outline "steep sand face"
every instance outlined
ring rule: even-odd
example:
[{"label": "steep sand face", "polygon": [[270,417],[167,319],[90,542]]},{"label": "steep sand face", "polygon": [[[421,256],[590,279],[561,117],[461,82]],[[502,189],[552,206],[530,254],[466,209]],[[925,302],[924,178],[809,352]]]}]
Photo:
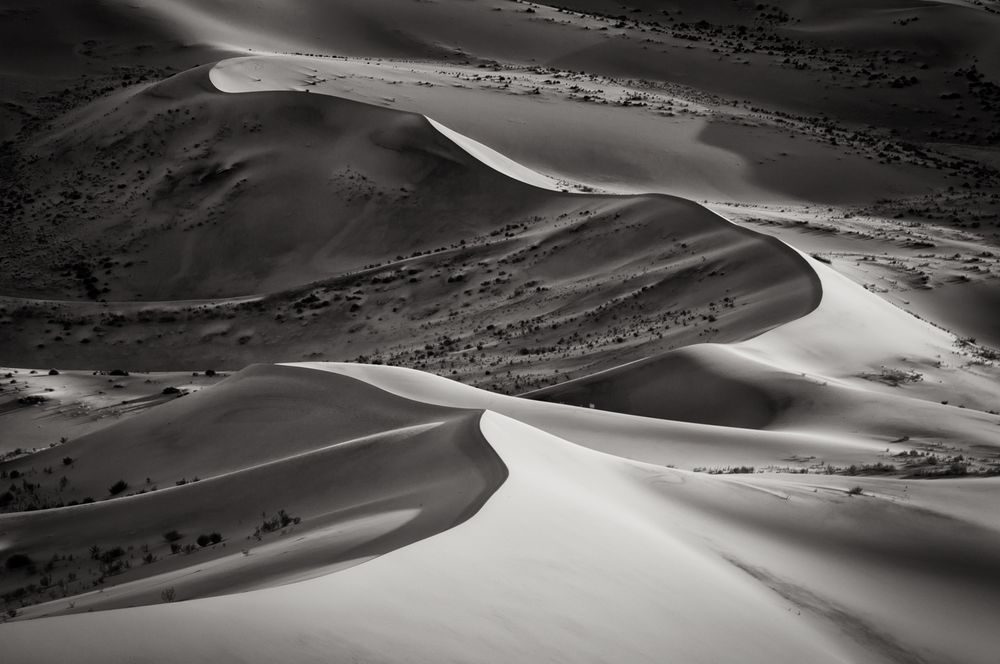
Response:
[{"label": "steep sand face", "polygon": [[787,402],[759,384],[759,374],[752,381],[728,372],[729,367],[714,368],[714,354],[703,348],[682,350],[644,359],[550,387],[527,393],[524,397],[641,416],[749,429],[762,429],[770,426],[787,407]]},{"label": "steep sand face", "polygon": [[944,439],[986,459],[997,453],[996,415],[989,410],[998,396],[993,367],[971,359],[958,338],[890,305],[822,264],[813,263],[823,287],[823,299],[815,311],[752,339],[731,345],[695,345],[527,394],[532,398],[656,417],[731,426],[791,431],[825,431],[875,441],[936,445]]},{"label": "steep sand face", "polygon": [[[582,407],[499,395],[443,379],[424,379],[420,372],[352,364],[308,363],[301,365],[357,377],[402,396],[454,407],[491,409],[600,451],[654,464],[715,471],[744,467],[790,472],[841,472],[851,466],[891,466],[897,474],[918,473],[921,460],[953,458],[977,472],[995,469],[997,455],[996,416],[982,411],[934,403],[864,379],[862,385],[778,369],[740,355],[738,345],[686,348],[703,361],[691,371],[654,379],[663,392],[648,391],[657,419],[595,409],[601,403],[585,402]],[[628,365],[607,373],[608,383],[624,388],[636,387]],[[759,424],[768,415],[763,430],[740,428],[735,419],[742,416],[748,424]],[[723,426],[689,423],[685,417],[700,415]],[[696,387],[703,381],[717,386],[715,393],[705,394]],[[615,395],[612,402],[630,406],[626,397]],[[677,414],[678,420],[658,419],[667,414]],[[748,384],[756,391],[747,399]],[[594,384],[601,385],[602,375],[598,373]]]},{"label": "steep sand face", "polygon": [[813,135],[798,121],[769,122],[742,107],[710,101],[671,86],[638,85],[630,79],[595,77],[570,66],[566,71],[528,68],[486,68],[463,65],[357,58],[270,55],[227,59],[212,69],[213,83],[227,92],[278,90],[318,92],[401,110],[421,113],[484,143],[525,164],[566,181],[624,193],[662,192],[697,199],[721,200],[856,202],[892,195],[914,195],[940,185],[942,174],[897,163],[892,167]]},{"label": "steep sand face", "polygon": [[[1000,282],[996,274],[1000,261],[991,246],[992,231],[977,232],[993,216],[978,212],[979,207],[1000,197],[973,189],[958,195],[952,203],[933,196],[925,202],[912,202],[903,210],[895,210],[892,204],[871,206],[848,212],[813,206],[761,206],[753,204],[725,204],[711,207],[735,222],[770,234],[806,253],[816,256],[834,270],[899,308],[954,334],[971,357],[977,354],[989,357],[1000,344],[997,301]],[[921,206],[929,203],[942,209],[955,205],[958,200],[970,202],[977,209],[966,212],[953,211],[950,221]]]}]

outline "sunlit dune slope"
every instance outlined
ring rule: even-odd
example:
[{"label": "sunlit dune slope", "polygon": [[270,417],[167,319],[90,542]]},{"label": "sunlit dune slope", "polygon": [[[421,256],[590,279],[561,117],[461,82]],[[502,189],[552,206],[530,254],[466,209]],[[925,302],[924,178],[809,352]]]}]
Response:
[{"label": "sunlit dune slope", "polygon": [[[872,478],[703,475],[645,464],[589,450],[493,411],[472,419],[509,474],[475,514],[458,525],[361,564],[310,579],[235,595],[16,622],[1,627],[5,645],[24,662],[49,661],[73,654],[80,661],[126,661],[140,654],[158,661],[196,661],[226,657],[252,662],[281,658],[298,663],[351,657],[364,661],[488,661],[511,656],[554,661],[662,661],[665,653],[690,662],[728,660],[739,649],[742,661],[931,662],[953,657],[962,662],[989,662],[994,645],[987,623],[998,607],[996,568],[988,562],[1000,552],[996,518],[987,506],[996,481],[918,483]],[[265,545],[246,556],[227,549],[214,566],[180,554],[192,569],[77,597],[75,611],[147,603],[167,584],[176,584],[177,597],[224,568],[248,583],[254,569],[239,566],[268,555]],[[387,402],[363,382],[300,368],[284,368],[278,375],[302,380],[328,397],[376,407]],[[356,367],[381,385],[439,401],[442,379],[401,369]],[[930,594],[950,610],[902,620],[898,602],[917,602]],[[289,555],[309,544],[308,517],[282,538]],[[531,406],[572,427],[570,407],[534,402]],[[633,431],[612,424],[625,416],[592,413],[610,424],[605,436],[627,442]],[[26,610],[27,617],[68,609],[64,599]],[[337,496],[314,494],[310,505],[337,505]],[[408,471],[428,471],[433,460],[413,458]],[[178,497],[187,486],[153,495]],[[150,495],[107,502],[136,504]],[[195,484],[210,492],[213,479]],[[441,434],[440,427],[425,432],[430,439]],[[384,438],[371,447],[393,444]]]}]

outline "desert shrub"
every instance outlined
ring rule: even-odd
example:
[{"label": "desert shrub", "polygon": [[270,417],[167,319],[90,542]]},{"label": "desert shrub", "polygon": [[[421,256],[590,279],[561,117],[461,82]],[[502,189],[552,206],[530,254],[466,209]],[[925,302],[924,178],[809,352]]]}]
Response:
[{"label": "desert shrub", "polygon": [[894,473],[897,469],[894,465],[878,462],[874,464],[852,465],[845,468],[830,467],[829,465],[827,470],[828,474],[839,473],[847,475],[861,475],[884,474]]},{"label": "desert shrub", "polygon": [[755,467],[751,466],[739,466],[735,467],[728,467],[724,469],[716,470],[710,470],[709,474],[751,474],[755,473]]},{"label": "desert shrub", "polygon": [[10,570],[21,569],[29,567],[33,564],[31,558],[25,554],[16,553],[9,556],[6,560],[5,565],[6,569]]},{"label": "desert shrub", "polygon": [[8,603],[24,598],[29,593],[25,587],[17,587],[12,590],[7,592],[2,595],[3,600]]},{"label": "desert shrub", "polygon": [[123,480],[117,480],[109,489],[109,493],[112,495],[117,495],[123,492],[128,488],[128,484]]},{"label": "desert shrub", "polygon": [[960,477],[965,476],[970,474],[969,464],[960,457],[956,457],[948,463],[938,463],[936,458],[933,463],[926,463],[921,467],[916,468],[908,477],[929,478]]},{"label": "desert shrub", "polygon": [[129,566],[127,562],[119,559],[106,564],[102,564],[101,567],[102,576],[100,577],[102,582],[104,577],[123,573]]},{"label": "desert shrub", "polygon": [[848,490],[848,494],[851,495],[862,495],[863,493],[863,487],[859,486],[854,486]]},{"label": "desert shrub", "polygon": [[63,465],[67,466],[71,465],[74,461],[72,457],[67,456],[62,459],[62,461]]},{"label": "desert shrub", "polygon": [[211,544],[217,544],[222,541],[223,538],[221,534],[217,532],[211,532],[213,533],[199,535],[196,541],[200,547],[205,547]]},{"label": "desert shrub", "polygon": [[49,370],[48,375],[52,376],[57,375],[61,374],[60,373],[59,371],[54,368]]},{"label": "desert shrub", "polygon": [[129,376],[129,372],[127,370],[117,369],[113,369],[107,373],[112,376]]},{"label": "desert shrub", "polygon": [[101,552],[98,559],[103,563],[108,564],[125,555],[126,552],[121,546],[117,546]]},{"label": "desert shrub", "polygon": [[174,542],[178,541],[184,537],[184,535],[175,529],[166,532],[163,535],[164,540],[168,542]]},{"label": "desert shrub", "polygon": [[162,394],[167,395],[179,394],[180,390],[177,388],[172,386],[168,386],[162,390]]},{"label": "desert shrub", "polygon": [[897,387],[903,384],[919,382],[923,380],[923,376],[920,372],[888,367],[882,366],[878,374],[872,373],[863,373],[860,375],[863,379],[884,383],[893,387]]},{"label": "desert shrub", "polygon": [[268,518],[265,514],[261,525],[257,527],[253,536],[260,540],[261,533],[268,533],[280,530],[289,526],[298,524],[302,521],[300,517],[292,517],[282,508],[275,516]]},{"label": "desert shrub", "polygon": [[174,587],[170,587],[161,591],[161,599],[165,602],[169,603],[174,601],[176,597],[176,592]]}]

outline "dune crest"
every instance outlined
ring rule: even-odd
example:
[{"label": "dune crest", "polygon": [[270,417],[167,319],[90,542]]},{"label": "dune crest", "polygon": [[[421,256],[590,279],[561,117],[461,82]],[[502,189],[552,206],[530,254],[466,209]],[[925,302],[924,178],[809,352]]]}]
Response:
[{"label": "dune crest", "polygon": [[[163,405],[54,449],[4,463],[5,474],[34,479],[33,493],[43,509],[0,514],[3,558],[15,552],[37,560],[55,560],[51,574],[66,579],[77,598],[30,608],[23,613],[37,616],[160,602],[166,587],[182,600],[228,593],[315,576],[381,555],[455,525],[472,516],[504,480],[508,472],[479,433],[477,412],[437,407],[401,399],[350,378],[286,367],[258,365],[237,373],[210,390]],[[67,481],[57,487],[39,471],[45,465],[60,466]],[[16,578],[4,578],[4,594],[23,588]],[[219,533],[219,539],[203,543],[199,537]],[[117,458],[115,466],[104,463],[105,458]]]},{"label": "dune crest", "polygon": [[[819,284],[805,260],[779,241],[729,223],[692,201],[660,194],[624,195],[562,192],[573,184],[549,179],[487,147],[416,114],[332,95],[285,88],[278,79],[272,91],[232,84],[232,60],[118,91],[67,115],[36,139],[33,149],[47,158],[26,165],[21,177],[44,168],[82,183],[71,207],[87,214],[60,242],[11,250],[11,259],[39,278],[6,282],[4,304],[17,310],[23,326],[0,329],[5,350],[25,361],[74,368],[74,347],[47,323],[55,317],[95,324],[100,335],[79,331],[72,340],[87,345],[89,362],[112,362],[124,346],[143,344],[132,369],[158,370],[330,357],[382,361],[448,372],[494,390],[521,392],[705,340],[725,342],[745,339],[813,310]],[[106,196],[107,187],[136,187],[129,197]],[[38,233],[56,232],[42,216],[30,222]],[[79,256],[80,245],[91,247],[96,259]]]},{"label": "dune crest", "polygon": [[532,170],[520,164],[487,146],[449,128],[429,117],[425,116],[432,126],[468,153],[494,170],[502,174],[530,185],[554,191],[560,190],[558,183],[555,179]]}]

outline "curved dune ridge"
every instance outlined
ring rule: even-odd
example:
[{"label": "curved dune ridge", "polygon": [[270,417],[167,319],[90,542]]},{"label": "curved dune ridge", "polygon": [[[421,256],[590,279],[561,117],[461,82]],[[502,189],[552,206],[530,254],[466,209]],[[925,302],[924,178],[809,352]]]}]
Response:
[{"label": "curved dune ridge", "polygon": [[[695,344],[522,395],[534,399],[602,408],[632,414],[738,427],[863,433],[889,441],[903,436],[923,440],[977,441],[985,449],[995,449],[995,419],[989,412],[1000,391],[988,372],[978,372],[963,354],[956,336],[900,310],[818,262],[809,259],[822,285],[822,299],[815,311],[750,339],[731,344]],[[888,370],[912,373],[920,379],[904,391],[875,379]],[[851,423],[844,422],[843,412],[852,412]],[[975,410],[965,411],[955,405],[969,405]]]},{"label": "curved dune ridge", "polygon": [[[744,428],[820,432],[868,447],[905,436],[919,440],[946,439],[967,448],[994,449],[993,418],[980,412],[953,415],[955,409],[943,407],[956,388],[982,411],[1000,392],[990,378],[966,371],[954,336],[913,318],[775,238],[756,234],[754,269],[740,265],[741,287],[746,288],[762,263],[774,263],[761,252],[764,243],[799,264],[798,275],[765,273],[768,281],[754,284],[777,303],[795,291],[808,293],[809,303],[776,325],[745,329],[743,338],[718,339],[738,343],[726,345],[693,342],[661,352],[651,349],[637,359],[616,365],[591,365],[584,376],[525,394],[529,397],[657,418]],[[239,58],[218,63],[209,73],[213,83],[219,89],[247,95],[268,89],[312,90],[327,96],[345,95],[371,103],[397,104],[393,98],[380,99],[365,86],[366,75],[359,84],[345,73],[325,79],[341,65],[346,73],[356,66],[369,73],[393,63],[331,63],[314,59],[276,58]],[[552,180],[432,120],[432,124],[471,155],[499,173],[533,185],[552,188]],[[887,367],[916,372],[928,379],[904,397],[864,377],[876,376]],[[699,224],[722,223],[733,232],[748,232],[705,210]],[[841,422],[844,410],[860,414],[848,432]],[[703,284],[699,284],[702,297],[710,296]]]},{"label": "curved dune ridge", "polygon": [[[63,241],[23,248],[27,238],[54,233],[58,224],[41,213],[30,221],[36,234],[13,237],[7,254],[35,279],[12,278],[2,285],[25,322],[20,327],[0,329],[4,352],[21,363],[74,368],[80,356],[48,322],[56,315],[101,324],[100,335],[78,332],[71,341],[87,344],[88,363],[117,362],[122,348],[141,343],[133,369],[168,370],[317,357],[370,358],[450,373],[493,389],[522,392],[556,376],[578,376],[700,341],[730,342],[748,338],[812,311],[819,299],[819,280],[801,256],[777,240],[732,224],[691,201],[661,194],[625,195],[567,193],[553,189],[569,187],[421,115],[334,96],[283,89],[225,93],[216,88],[218,66],[201,66],[156,83],[132,86],[63,117],[34,144],[40,159],[28,167],[76,182],[82,222],[61,230]],[[67,270],[63,261],[79,260],[79,246],[108,257]],[[80,299],[83,278],[95,280],[104,290],[87,285],[89,297],[110,300],[107,306]],[[481,357],[454,354],[454,343],[483,352]],[[512,371],[491,370],[495,358]]]},{"label": "curved dune ridge", "polygon": [[[0,597],[0,662],[35,663],[577,662],[995,664],[1000,647],[1000,494],[996,354],[889,304],[867,288],[868,266],[802,253],[860,243],[869,257],[895,243],[942,254],[974,244],[955,218],[940,227],[954,238],[859,229],[814,246],[782,241],[826,226],[764,235],[692,200],[753,201],[779,220],[787,205],[835,205],[928,194],[966,179],[985,164],[937,148],[992,136],[954,112],[992,85],[998,15],[980,2],[775,0],[776,4],[570,0],[563,6],[476,2],[160,0],[11,0],[0,9],[0,78],[16,89],[0,108],[4,169],[0,254],[0,362],[60,370],[9,370],[0,405]],[[990,275],[994,256],[986,251],[960,270]],[[907,146],[907,124],[936,127]]]},{"label": "curved dune ridge", "polygon": [[[677,45],[657,29],[617,30],[621,4],[602,0],[580,0],[557,7],[538,5],[530,13],[513,6],[496,6],[450,0],[427,6],[379,0],[323,3],[289,12],[265,3],[251,8],[236,2],[199,3],[187,0],[164,3],[143,0],[139,14],[150,14],[189,39],[239,52],[306,60],[298,54],[436,62],[429,70],[450,62],[504,62],[527,68],[540,66],[625,79],[673,81],[717,94],[814,115],[832,110],[858,124],[886,117],[888,109],[908,126],[951,122],[951,109],[935,97],[947,84],[958,57],[975,54],[988,67],[997,61],[993,40],[1000,18],[974,3],[900,2],[851,3],[782,1],[769,4],[792,19],[778,30],[783,35],[822,48],[840,44],[863,51],[886,47],[909,49],[916,60],[930,65],[920,79],[928,84],[906,90],[913,103],[900,104],[898,90],[825,85],[822,102],[803,92],[817,84],[814,72],[764,66],[756,57],[749,76],[743,58],[726,58]],[[604,127],[600,135],[617,134],[603,155],[614,162],[617,184],[692,196],[742,200],[816,197],[825,202],[854,201],[891,192],[903,195],[926,191],[937,176],[914,169],[887,167],[818,145],[804,146],[781,133],[762,128],[755,139],[732,122],[693,122],[671,117],[670,140],[660,139],[665,122],[644,125],[642,131]],[[726,3],[674,2],[669,5],[634,1],[629,18],[667,28],[663,11],[683,11],[683,22],[751,25],[758,10],[753,4],[731,6]],[[502,126],[456,108],[455,117],[467,116],[461,126],[429,110],[421,111],[464,133],[478,136],[468,125],[496,125],[486,143],[523,161],[534,141],[552,147],[573,133],[560,131],[558,118],[523,142]],[[591,168],[584,149],[559,162],[570,170],[599,177],[601,168]],[[787,160],[770,160],[778,143],[794,157]],[[924,17],[904,27],[888,17]],[[629,152],[643,151],[642,160],[630,160]],[[433,94],[448,98],[449,90],[437,87]],[[385,29],[385,15],[393,16],[393,29]],[[683,188],[658,189],[672,180]],[[669,155],[670,168],[662,170],[663,154]],[[634,163],[649,164],[649,172]],[[576,113],[579,122],[587,113]]]},{"label": "curved dune ridge", "polygon": [[[626,416],[525,401],[540,429],[491,410],[468,410],[470,389],[423,373],[388,367],[317,365],[319,371],[302,367],[255,367],[207,390],[105,430],[105,441],[79,439],[79,473],[87,472],[90,447],[103,450],[139,435],[178,448],[173,461],[214,469],[199,482],[77,507],[1,517],[8,547],[42,531],[86,543],[106,527],[141,539],[173,524],[182,530],[249,527],[257,512],[278,501],[303,520],[258,542],[231,537],[193,554],[164,555],[164,561],[132,567],[117,586],[25,609],[26,616],[111,609],[4,625],[4,645],[22,661],[126,661],[141,656],[161,661],[190,661],[213,656],[252,662],[355,658],[378,661],[491,661],[512,655],[551,661],[661,661],[665,653],[689,662],[725,659],[738,647],[746,661],[987,662],[995,651],[988,621],[1000,606],[995,558],[1000,552],[1000,524],[989,504],[998,481],[917,483],[875,478],[704,475],[631,460],[575,445],[577,429],[626,447],[636,431]],[[193,448],[167,424],[184,419],[204,430],[214,453]],[[898,602],[921,602],[931,595],[950,610],[901,620]],[[250,460],[234,471],[225,451],[236,443]],[[171,522],[157,521],[167,505],[191,505]],[[169,586],[182,601],[148,606]],[[392,395],[382,390],[426,394],[430,403]],[[862,484],[864,495],[848,495],[851,484]],[[131,436],[111,435],[129,423]],[[742,444],[759,445],[751,431]],[[940,500],[959,490],[962,500]],[[60,639],[40,638],[55,628]],[[225,635],[215,626],[226,615]],[[232,493],[240,481],[251,490]]]},{"label": "curved dune ridge", "polygon": [[[404,254],[445,245],[455,236],[473,236],[502,226],[501,221],[529,213],[543,199],[522,188],[510,186],[428,124],[422,117],[326,96],[265,92],[238,99],[217,91],[210,79],[211,66],[204,66],[100,100],[67,117],[34,146],[50,168],[87,171],[84,183],[95,187],[108,179],[108,162],[121,166],[130,183],[139,176],[139,190],[122,200],[92,200],[88,223],[70,231],[82,242],[96,242],[110,227],[128,229],[120,250],[132,257],[130,269],[120,276],[121,300],[180,300],[252,295],[284,290],[387,259],[387,247]],[[463,216],[441,214],[445,210],[464,210]],[[182,266],[164,278],[168,266]]]},{"label": "curved dune ridge", "polygon": [[[181,598],[202,597],[317,575],[379,555],[460,523],[476,512],[508,472],[478,431],[479,412],[434,406],[400,398],[347,377],[260,364],[237,373],[212,390],[161,406],[60,447],[4,464],[5,471],[31,477],[43,466],[60,466],[63,458],[73,459],[62,471],[68,482],[58,490],[43,480],[35,493],[80,505],[0,515],[3,550],[20,552],[36,560],[55,558],[56,575],[77,577],[68,586],[78,591],[93,587],[103,590],[72,600],[76,611],[159,602],[162,589],[173,586]],[[200,534],[222,534],[224,543],[204,550],[195,542]],[[109,488],[122,479],[129,485],[118,498],[109,495]],[[107,571],[119,562],[132,569],[112,578]],[[199,549],[187,556],[171,551],[171,544]],[[41,614],[68,609],[63,602],[37,611]],[[5,593],[14,589],[18,579],[4,578]]]},{"label": "curved dune ridge", "polygon": [[[546,320],[592,330],[595,322],[606,327],[612,346],[548,364],[581,377],[528,394],[532,397],[657,418],[752,429],[793,430],[850,440],[854,447],[873,449],[885,439],[938,437],[991,447],[991,419],[977,412],[961,413],[956,426],[936,416],[943,391],[929,381],[901,395],[863,378],[899,357],[900,368],[924,372],[985,406],[997,390],[988,380],[942,364],[941,357],[959,358],[951,336],[912,319],[777,240],[740,228],[688,201],[664,196],[571,195],[554,192],[554,181],[431,119],[333,96],[285,90],[280,78],[243,89],[227,61],[118,94],[69,117],[42,141],[47,148],[122,152],[120,135],[161,121],[175,153],[186,153],[212,132],[222,141],[193,156],[183,175],[165,171],[151,188],[157,205],[171,211],[171,196],[187,197],[186,186],[202,187],[197,199],[212,204],[231,198],[237,201],[212,225],[180,229],[192,236],[172,245],[177,228],[151,228],[159,259],[188,266],[173,283],[159,279],[157,263],[146,260],[128,282],[154,284],[172,298],[203,294],[188,287],[218,289],[221,283],[254,283],[245,270],[256,270],[258,288],[293,286],[309,279],[308,265],[327,275],[370,245],[372,257],[387,246],[425,246],[436,237],[449,237],[456,231],[436,213],[444,208],[476,211],[459,223],[495,235],[501,220],[533,212],[555,217],[555,223],[528,228],[520,243],[505,238],[470,254],[481,264],[519,262],[534,253],[532,273],[543,277],[546,302],[505,303],[506,313],[486,301],[479,314],[485,322],[534,314],[534,342],[542,347],[567,331],[545,333],[536,322]],[[405,182],[400,197],[371,196],[378,187],[329,191],[330,200],[344,206],[340,217],[314,199],[324,185],[309,179],[348,153],[359,178],[380,184]],[[180,335],[157,335],[151,346],[167,344],[172,362],[208,359],[186,340],[199,333],[202,341],[226,340],[228,325],[211,323],[211,314],[199,330],[180,324]],[[413,327],[402,323],[372,332],[370,346],[422,345],[411,338]],[[287,342],[275,328],[259,332],[251,321],[247,338],[270,341],[279,360],[304,341],[298,329]],[[401,303],[443,301],[455,290],[404,286],[395,290]],[[280,200],[287,223],[275,224],[273,209],[260,201],[300,186],[305,213]],[[867,413],[860,428],[846,435],[838,421],[841,407]],[[91,357],[124,343],[126,332],[105,336]],[[470,271],[449,258],[436,266],[450,269],[448,283]],[[298,141],[320,144],[315,163],[302,157]],[[622,308],[640,311],[629,328],[615,325]],[[413,259],[395,262],[412,273],[424,271],[428,264]],[[405,208],[406,223],[387,222],[385,210]],[[241,153],[224,142],[241,122]],[[331,310],[326,323],[359,328]],[[142,304],[118,303],[119,312],[137,311],[143,323]],[[267,229],[274,241],[241,245]],[[623,347],[633,329],[651,336]],[[289,301],[310,292],[300,288],[281,291]],[[709,300],[708,314],[683,308]],[[338,338],[337,329],[313,325],[327,338]],[[414,224],[428,231],[416,237],[401,230]],[[706,334],[737,345],[703,344]],[[268,133],[261,118],[272,116],[280,122]],[[258,295],[245,301],[268,315]],[[438,319],[434,332],[449,331],[447,319]],[[845,321],[865,327],[860,333],[843,329]],[[688,329],[690,319],[715,323]],[[301,237],[303,233],[322,234],[323,242]],[[663,240],[675,242],[674,250],[662,251]],[[250,196],[238,191],[253,179]],[[832,292],[817,311],[825,287]],[[611,297],[618,310],[599,304]],[[32,351],[52,360],[52,350]],[[566,223],[573,211],[584,219]],[[874,416],[886,405],[892,415]],[[173,312],[158,321],[176,321]],[[270,83],[280,91],[262,91]]]},{"label": "curved dune ridge", "polygon": [[[608,377],[622,374],[622,369],[591,365],[583,378],[532,395],[586,405],[596,403],[591,386],[600,385],[602,407],[615,411],[698,422],[754,428],[787,426],[796,420],[789,413],[801,399],[797,393],[812,387],[788,378],[793,374],[816,374],[810,382],[850,379],[885,368],[885,362],[900,359],[906,368],[945,378],[950,390],[958,384],[963,396],[977,395],[975,406],[984,408],[998,393],[988,378],[942,369],[941,356],[954,358],[956,365],[963,361],[954,347],[956,339],[891,309],[884,302],[829,272],[826,282],[836,285],[838,304],[828,305],[826,315],[813,314],[810,333],[802,337],[815,347],[807,354],[822,361],[819,366],[808,360],[788,363],[784,348],[801,343],[774,333],[770,353],[730,346],[717,352],[715,347],[685,344],[678,350],[651,352],[625,366],[626,384],[608,383]],[[245,93],[269,88],[288,90],[298,76],[298,90],[313,90],[338,99],[341,95],[391,107],[421,104],[412,98],[398,105],[395,98],[377,96],[377,78],[353,70],[358,67],[383,71],[395,64],[346,62],[344,69],[356,84],[343,87],[336,81],[346,76],[334,74],[334,88],[324,88],[328,71],[337,72],[338,62],[279,58],[237,58],[214,65],[209,76],[217,89]],[[555,181],[429,118],[430,123],[463,150],[493,170],[526,183],[550,189],[571,183]],[[813,311],[820,301],[822,286],[805,256],[799,257],[810,283],[810,302],[795,316],[783,301],[790,321]],[[774,357],[781,357],[784,386],[760,385],[758,362],[773,366]],[[788,295],[794,282],[788,272],[780,277],[771,274],[770,301],[779,302],[775,291]],[[917,436],[950,435],[944,427],[927,424],[929,418],[918,418]],[[878,431],[888,437],[911,421],[907,415],[891,418]],[[729,400],[737,407],[720,412],[714,393],[730,393],[735,388],[740,397]],[[845,334],[837,327],[848,319],[864,327],[864,333]],[[839,399],[860,408],[871,402],[868,395],[856,394]],[[755,330],[743,329],[742,338],[751,338],[769,329],[760,321]],[[931,389],[917,395],[922,400],[940,400],[942,392]],[[795,256],[799,254],[771,237],[756,236]],[[983,436],[982,424],[973,424],[976,439],[989,441],[991,436]],[[858,314],[856,300],[864,300],[863,315]],[[740,341],[739,333],[718,341]],[[636,375],[645,366],[650,368],[642,378]],[[699,385],[699,390],[684,389],[693,382]],[[744,264],[740,276],[751,278]],[[812,411],[810,421],[823,418]],[[853,379],[853,386],[870,386]],[[832,367],[829,358],[839,357]]]},{"label": "curved dune ridge", "polygon": [[[637,110],[624,115],[616,107],[624,97],[648,94],[648,89],[631,88],[621,79],[594,80],[575,71],[563,72],[555,80],[543,69],[475,69],[467,65],[337,56],[315,57],[274,53],[225,59],[215,66],[211,75],[216,87],[229,92],[296,90],[347,98],[389,108],[423,114],[448,127],[471,136],[523,164],[564,181],[621,193],[666,193],[694,199],[752,200],[756,201],[821,200],[841,202],[895,190],[921,192],[930,174],[883,168],[868,160],[834,151],[828,147],[789,138],[787,134],[764,127],[750,134],[738,125],[740,112],[727,121],[707,119],[701,105],[665,90],[657,93],[659,112]],[[587,94],[592,103],[573,103],[574,94]],[[776,149],[795,158],[774,161]]]},{"label": "curved dune ridge", "polygon": [[526,167],[491,148],[451,129],[429,117],[424,116],[433,127],[465,151],[494,170],[516,180],[538,187],[555,191],[561,189],[557,180]]}]

